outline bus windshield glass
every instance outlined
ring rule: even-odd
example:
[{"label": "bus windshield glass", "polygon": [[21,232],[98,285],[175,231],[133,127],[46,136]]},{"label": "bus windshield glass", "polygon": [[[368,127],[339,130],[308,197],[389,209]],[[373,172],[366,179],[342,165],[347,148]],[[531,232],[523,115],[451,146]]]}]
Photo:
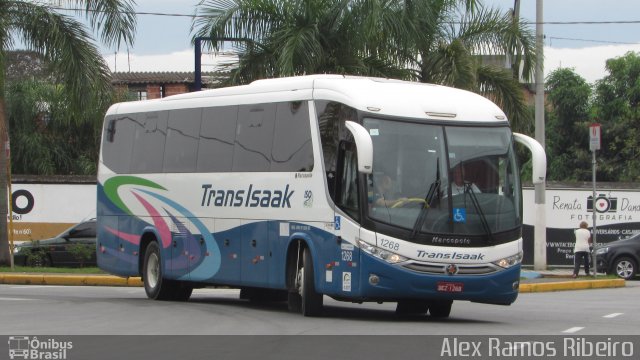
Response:
[{"label": "bus windshield glass", "polygon": [[520,205],[521,197],[519,178],[513,148],[511,130],[506,126],[447,126],[365,118],[364,123],[372,138],[374,150],[373,173],[367,178],[368,216],[371,220],[410,230],[414,236],[421,234],[449,234],[490,237],[494,234],[514,229],[521,225]]}]

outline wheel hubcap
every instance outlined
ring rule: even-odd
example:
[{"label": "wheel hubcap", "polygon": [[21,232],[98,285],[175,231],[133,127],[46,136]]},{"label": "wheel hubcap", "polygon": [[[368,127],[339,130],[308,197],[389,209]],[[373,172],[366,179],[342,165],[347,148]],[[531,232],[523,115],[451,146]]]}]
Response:
[{"label": "wheel hubcap", "polygon": [[298,294],[302,296],[303,294],[304,273],[304,268],[300,268],[298,271],[297,278],[297,286]]},{"label": "wheel hubcap", "polygon": [[153,288],[157,286],[159,278],[159,263],[157,254],[151,254],[148,260],[146,275],[149,286]]},{"label": "wheel hubcap", "polygon": [[625,278],[628,278],[633,275],[633,266],[630,262],[626,261],[623,261],[617,264],[617,272],[618,276]]}]

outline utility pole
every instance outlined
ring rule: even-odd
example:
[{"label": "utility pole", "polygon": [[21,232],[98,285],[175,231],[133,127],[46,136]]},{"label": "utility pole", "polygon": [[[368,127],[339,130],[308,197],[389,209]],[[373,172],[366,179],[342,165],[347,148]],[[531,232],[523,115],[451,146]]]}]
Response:
[{"label": "utility pole", "polygon": [[[535,86],[536,90],[535,103],[535,139],[545,148],[544,93],[544,68],[543,63],[544,59],[543,52],[544,41],[543,24],[543,0],[536,0],[536,57]],[[547,264],[546,220],[545,197],[545,182],[535,185],[535,209],[536,217],[534,227],[534,270],[546,270]]]},{"label": "utility pole", "polygon": [[219,41],[232,42],[251,42],[248,38],[226,37],[196,37],[194,41],[194,82],[194,91],[200,91],[202,88],[202,68],[201,62],[202,52],[202,41],[209,41],[215,44]]},{"label": "utility pole", "polygon": [[194,56],[195,60],[194,87],[194,91],[201,91],[201,67],[202,45],[202,41],[207,40],[214,40],[210,37],[196,37],[194,43],[195,49]]},{"label": "utility pole", "polygon": [[[519,64],[515,63],[516,59],[514,57],[512,53],[507,52],[505,58],[506,63],[505,66],[513,72],[514,76],[518,76],[518,81],[521,80],[519,72]],[[520,13],[520,0],[514,0],[514,6],[512,12],[512,22],[514,27],[518,28]]]},{"label": "utility pole", "polygon": [[[593,231],[592,238],[592,245],[593,249],[596,249],[597,243],[597,230],[596,221],[597,217],[596,194],[596,174],[597,168],[596,155],[596,151],[601,149],[601,127],[599,123],[590,124],[590,149],[592,152],[592,180],[593,184],[592,201],[592,227]],[[591,262],[594,279],[597,275],[597,260],[596,253],[594,250],[593,252]]]}]

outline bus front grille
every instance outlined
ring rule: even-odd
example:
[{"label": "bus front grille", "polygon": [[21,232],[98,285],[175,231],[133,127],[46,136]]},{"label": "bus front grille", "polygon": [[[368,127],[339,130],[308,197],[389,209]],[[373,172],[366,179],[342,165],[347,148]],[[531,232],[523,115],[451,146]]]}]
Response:
[{"label": "bus front grille", "polygon": [[[472,265],[468,265],[456,264],[457,268],[456,275],[485,275],[493,273],[499,270],[500,268],[492,264]],[[449,264],[420,263],[413,262],[411,263],[403,264],[403,267],[413,271],[430,274],[436,274],[440,275],[447,274],[446,270]]]}]

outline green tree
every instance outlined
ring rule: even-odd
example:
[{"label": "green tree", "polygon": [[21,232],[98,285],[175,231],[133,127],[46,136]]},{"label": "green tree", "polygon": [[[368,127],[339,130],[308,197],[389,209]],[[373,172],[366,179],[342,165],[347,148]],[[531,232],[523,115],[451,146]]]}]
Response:
[{"label": "green tree", "polygon": [[[442,84],[477,92],[493,100],[507,113],[515,130],[527,133],[531,132],[531,117],[522,95],[522,87],[518,79],[530,80],[535,64],[535,36],[528,23],[513,19],[511,12],[503,12],[482,6],[481,1],[462,0],[431,0],[418,2],[401,2],[404,8],[393,17],[404,19],[405,25],[393,36],[398,47],[409,53],[407,57],[400,55],[401,62],[407,61],[418,70],[417,77],[419,81]],[[505,55],[509,55],[513,64],[512,70],[508,70],[502,65],[506,63]]]},{"label": "green tree", "polygon": [[87,120],[79,124],[71,119],[77,114],[71,114],[67,111],[69,100],[68,95],[63,86],[40,80],[30,80],[10,83],[7,87],[6,94],[10,136],[12,143],[11,159],[12,173],[17,174],[46,175],[96,175],[101,124],[104,113],[111,102],[111,95],[109,92],[82,111],[82,117]]},{"label": "green tree", "polygon": [[44,60],[37,52],[21,50],[16,50],[12,51],[7,51],[5,61],[5,80],[7,84],[24,80],[32,80],[36,79],[43,80],[51,80],[53,77]]},{"label": "green tree", "polygon": [[591,122],[591,105],[590,100],[592,91],[590,85],[572,69],[563,68],[554,71],[546,78],[546,87],[547,99],[551,109],[547,114],[547,152],[548,166],[547,179],[555,180],[587,181],[591,179],[591,155],[588,142],[588,126]]},{"label": "green tree", "polygon": [[640,54],[633,52],[629,52],[623,56],[607,60],[606,69],[609,74],[602,79],[596,82],[594,104],[596,117],[602,125],[602,148],[598,156],[598,179],[602,181],[626,181],[635,182],[640,181],[640,146],[638,142],[640,135]]},{"label": "green tree", "polygon": [[[523,77],[528,78],[534,65],[532,61],[535,57],[534,36],[525,23],[514,21],[509,14],[485,8],[477,0],[434,0],[412,1],[374,0],[202,0],[197,8],[197,17],[192,26],[197,36],[205,36],[217,39],[230,38],[243,39],[233,42],[240,48],[239,63],[233,64],[231,83],[247,83],[255,79],[320,73],[330,73],[375,76],[416,80],[454,86],[478,92],[496,101],[510,116],[516,129],[524,128],[531,118],[523,100],[521,87],[512,72],[481,63],[480,55],[512,55],[515,60],[523,59]],[[214,48],[219,49],[223,41],[214,41]]]},{"label": "green tree", "polygon": [[[78,114],[95,102],[95,96],[109,91],[110,72],[99,52],[87,28],[78,19],[60,13],[60,6],[74,8],[78,14],[85,15],[89,26],[98,32],[101,41],[110,46],[119,46],[122,40],[129,45],[133,43],[136,22],[131,0],[72,0],[60,1],[55,4],[29,1],[7,0],[0,0],[0,136],[1,144],[8,142],[8,133],[5,109],[5,67],[7,54],[14,42],[14,36],[20,39],[27,48],[40,54],[49,65],[56,77],[69,95],[68,112]],[[7,160],[5,151],[0,151],[0,218],[7,219]],[[10,262],[6,221],[0,221],[0,265],[6,265]],[[86,119],[81,116],[74,116],[71,120],[81,124]]]},{"label": "green tree", "polygon": [[[365,32],[362,19],[358,19],[356,15],[362,12],[362,1],[342,0],[204,0],[197,6],[197,14],[201,16],[194,21],[192,28],[197,29],[196,36],[203,36],[221,39],[225,37],[243,39],[235,42],[241,53],[237,64],[232,64],[231,83],[247,83],[257,79],[308,74],[327,73],[380,76],[392,75],[404,78],[411,76],[409,72],[400,70],[386,59],[372,56],[372,51],[367,51],[364,45],[371,34]],[[221,45],[222,41],[218,41],[213,44],[217,50]]]}]

